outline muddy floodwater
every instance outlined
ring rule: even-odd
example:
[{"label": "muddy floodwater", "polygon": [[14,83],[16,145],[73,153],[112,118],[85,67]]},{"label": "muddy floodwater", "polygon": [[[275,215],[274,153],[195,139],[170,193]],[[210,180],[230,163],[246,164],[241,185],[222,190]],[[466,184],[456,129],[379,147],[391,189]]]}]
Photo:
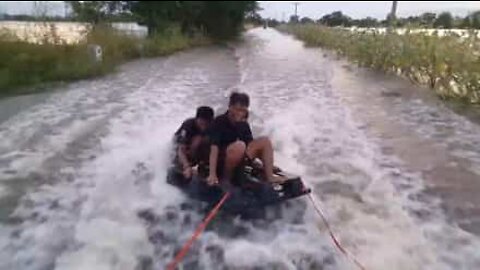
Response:
[{"label": "muddy floodwater", "polygon": [[[122,66],[118,72],[101,78],[73,83],[46,94],[1,99],[0,107],[0,269],[164,269],[204,216],[204,205],[187,197],[165,181],[170,155],[172,134],[183,120],[193,115],[195,106],[210,105],[219,113],[225,112],[228,94],[235,90],[247,92],[251,97],[250,121],[255,136],[269,136],[274,143],[276,163],[284,169],[301,175],[321,205],[342,244],[369,270],[480,269],[480,128],[475,113],[450,108],[429,92],[403,79],[358,68],[317,48],[306,48],[297,40],[271,29],[254,29],[244,34],[243,40],[228,46],[214,46],[195,49],[162,58],[135,61]],[[246,220],[221,212],[192,248],[183,262],[184,269],[356,269],[336,248],[306,196],[267,209],[265,218]]]}]

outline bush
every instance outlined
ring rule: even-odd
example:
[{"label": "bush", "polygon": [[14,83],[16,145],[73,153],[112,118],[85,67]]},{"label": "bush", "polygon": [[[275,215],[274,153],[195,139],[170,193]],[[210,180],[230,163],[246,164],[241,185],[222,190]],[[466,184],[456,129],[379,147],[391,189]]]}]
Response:
[{"label": "bush", "polygon": [[18,41],[12,42],[0,42],[0,88],[4,94],[18,87],[38,84],[51,81],[64,80],[74,80],[101,73],[101,67],[94,66],[90,63],[88,54],[85,46],[61,45],[37,45]]},{"label": "bush", "polygon": [[[24,87],[59,81],[71,81],[101,75],[111,71],[118,65],[126,61],[144,56],[159,56],[168,54],[197,45],[207,44],[209,40],[202,36],[188,37],[181,34],[179,28],[173,28],[169,31],[156,34],[152,38],[146,39],[128,36],[105,25],[98,25],[87,34],[85,40],[78,44],[45,43],[39,44],[33,44],[18,40],[15,36],[4,31],[0,32],[0,95],[7,95],[24,92]],[[89,53],[88,44],[96,44],[102,47],[103,55],[103,61],[96,63]]]},{"label": "bush", "polygon": [[87,34],[85,42],[88,44],[95,44],[101,46],[103,53],[103,65],[110,67],[128,60],[140,57],[141,55],[141,48],[140,44],[145,41],[143,39],[127,35],[107,25],[97,25]]},{"label": "bush", "polygon": [[195,35],[192,37],[188,37],[182,34],[179,28],[173,28],[172,30],[159,34],[153,35],[150,39],[145,40],[144,47],[144,51],[145,55],[150,57],[161,56],[172,53],[177,51],[186,49],[194,46],[198,46],[205,45],[210,43],[210,39],[207,38],[201,35]]}]

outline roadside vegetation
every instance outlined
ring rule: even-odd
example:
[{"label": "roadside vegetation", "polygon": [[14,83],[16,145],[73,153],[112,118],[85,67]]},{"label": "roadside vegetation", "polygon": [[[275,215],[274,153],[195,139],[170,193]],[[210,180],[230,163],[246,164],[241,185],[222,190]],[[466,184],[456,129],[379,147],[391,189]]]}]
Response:
[{"label": "roadside vegetation", "polygon": [[[396,18],[392,21],[389,14],[383,21],[372,17],[368,17],[360,19],[354,19],[345,14],[340,11],[336,11],[325,15],[318,19],[314,19],[307,17],[290,16],[289,23],[311,24],[314,23],[332,27],[340,26],[345,27],[358,27],[379,28],[392,26],[399,28],[416,28],[429,29],[433,28],[440,29],[480,29],[480,11],[473,12],[463,17],[453,15],[449,12],[443,12],[439,14],[428,12],[415,16]],[[274,26],[277,24],[286,22],[279,22],[275,20],[270,20],[268,24]]]},{"label": "roadside vegetation", "polygon": [[[195,46],[208,44],[210,41],[207,37],[200,35],[190,37],[182,34],[178,28],[156,34],[148,38],[140,38],[127,35],[104,24],[95,28],[87,34],[85,40],[78,44],[67,44],[46,42],[41,44],[30,43],[16,39],[13,34],[3,31],[0,35],[0,95],[6,95],[26,93],[42,89],[45,83],[59,81],[70,81],[103,75],[114,70],[116,66],[130,60],[141,57],[152,57],[166,55]],[[101,60],[97,60],[89,44],[94,44],[102,47],[102,55]]]},{"label": "roadside vegetation", "polygon": [[303,41],[309,46],[318,46],[335,51],[339,56],[344,56],[358,65],[397,74],[406,77],[416,83],[427,86],[432,89],[443,98],[452,98],[470,103],[480,103],[480,40],[476,32],[472,30],[465,36],[461,36],[452,31],[440,36],[437,32],[429,33],[415,32],[407,29],[404,33],[393,31],[383,32],[379,30],[372,29],[368,31],[351,31],[351,29],[329,27],[316,24],[285,24],[279,26],[279,30],[292,34],[299,39]]},{"label": "roadside vegetation", "polygon": [[[18,37],[14,32],[0,29],[0,96],[28,93],[44,88],[43,86],[52,82],[70,81],[103,75],[114,70],[120,63],[137,58],[162,56],[193,47],[234,38],[241,32],[245,18],[257,11],[257,1],[162,1],[68,1],[73,12],[70,20],[89,24],[88,32],[79,43],[68,44],[59,36],[51,19],[35,19],[47,29],[37,43],[30,43]],[[119,21],[136,22],[148,28],[148,34],[143,37],[131,35],[113,28],[110,23]],[[102,51],[101,59],[97,58],[91,49],[98,45]]]}]

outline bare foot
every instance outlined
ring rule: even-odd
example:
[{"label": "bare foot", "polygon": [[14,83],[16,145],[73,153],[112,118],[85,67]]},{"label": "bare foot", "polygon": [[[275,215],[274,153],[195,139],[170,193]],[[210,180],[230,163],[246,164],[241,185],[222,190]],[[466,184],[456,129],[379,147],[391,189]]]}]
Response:
[{"label": "bare foot", "polygon": [[269,180],[270,183],[275,183],[280,184],[278,183],[283,183],[288,180],[288,178],[284,176],[279,175],[275,175],[275,173]]}]

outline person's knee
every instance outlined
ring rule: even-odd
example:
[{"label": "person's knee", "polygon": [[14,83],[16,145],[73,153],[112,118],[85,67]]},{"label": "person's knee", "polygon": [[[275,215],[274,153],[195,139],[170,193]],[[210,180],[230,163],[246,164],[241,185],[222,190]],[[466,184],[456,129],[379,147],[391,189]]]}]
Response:
[{"label": "person's knee", "polygon": [[270,138],[266,137],[261,137],[255,140],[257,140],[259,142],[257,143],[263,147],[271,147],[272,145]]},{"label": "person's knee", "polygon": [[246,146],[244,142],[238,141],[228,146],[227,151],[227,158],[233,160],[238,160],[242,158],[243,158],[244,155],[246,150]]}]

